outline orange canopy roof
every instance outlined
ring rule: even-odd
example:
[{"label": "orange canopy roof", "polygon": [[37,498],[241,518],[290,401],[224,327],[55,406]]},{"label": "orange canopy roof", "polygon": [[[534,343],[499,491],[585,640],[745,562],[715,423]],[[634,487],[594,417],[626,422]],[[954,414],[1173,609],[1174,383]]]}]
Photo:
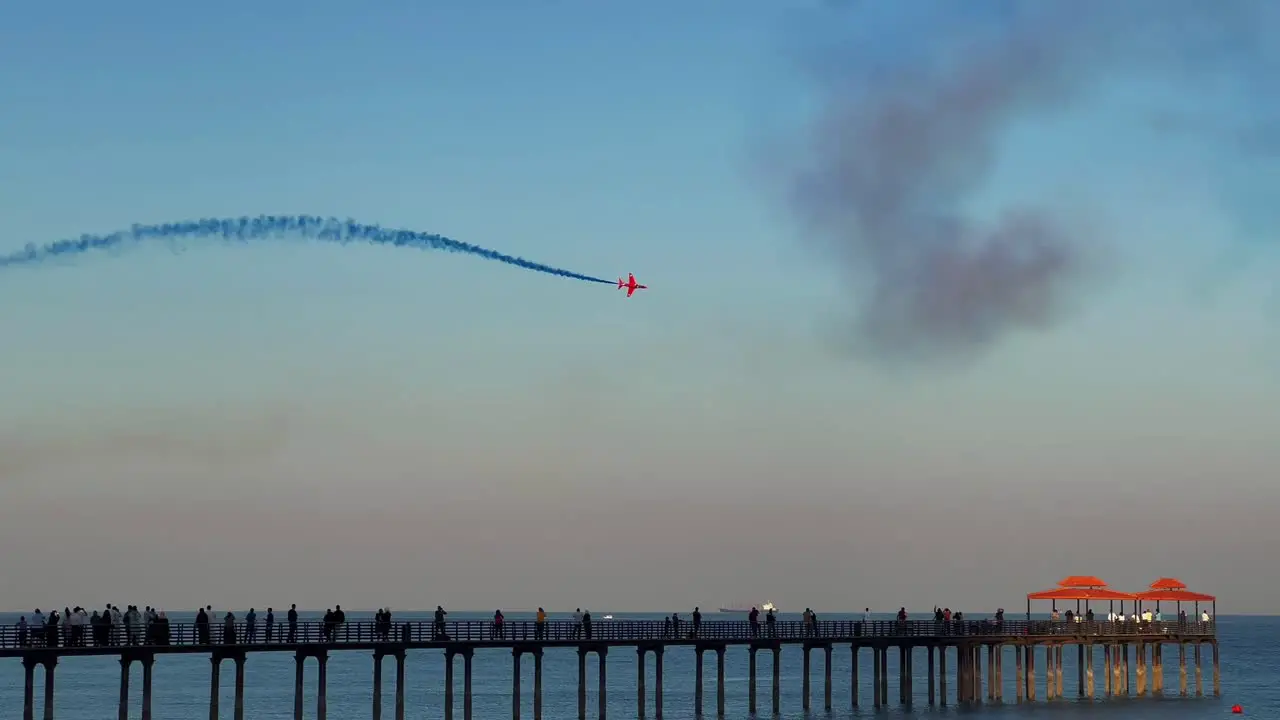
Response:
[{"label": "orange canopy roof", "polygon": [[1214,596],[1206,594],[1188,591],[1186,586],[1179,578],[1163,577],[1150,585],[1148,590],[1137,594],[1136,598],[1142,600],[1184,602],[1212,602],[1217,600]]},{"label": "orange canopy roof", "polygon": [[1028,600],[1134,600],[1135,595],[1100,587],[1060,587],[1052,590],[1037,592],[1028,594]]},{"label": "orange canopy roof", "polygon": [[1106,588],[1108,584],[1096,576],[1069,576],[1058,582],[1058,587],[1069,588]]},{"label": "orange canopy roof", "polygon": [[1184,590],[1172,589],[1168,590],[1151,590],[1136,594],[1137,599],[1148,601],[1191,602],[1211,602],[1216,601],[1216,596]]}]

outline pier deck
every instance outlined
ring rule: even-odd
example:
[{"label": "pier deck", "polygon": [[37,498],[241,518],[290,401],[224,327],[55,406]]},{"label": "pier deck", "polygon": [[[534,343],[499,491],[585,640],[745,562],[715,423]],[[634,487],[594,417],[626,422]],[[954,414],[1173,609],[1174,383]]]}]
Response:
[{"label": "pier deck", "polygon": [[[201,628],[192,623],[154,625],[130,638],[121,628],[105,638],[88,626],[76,637],[65,636],[62,627],[51,630],[0,628],[0,657],[21,658],[25,669],[24,720],[35,720],[35,670],[44,667],[44,720],[54,720],[54,677],[59,658],[116,655],[122,667],[119,718],[129,718],[129,670],[136,661],[143,670],[142,719],[151,720],[151,684],[153,663],[161,654],[206,653],[211,657],[210,718],[218,717],[220,669],[225,659],[235,663],[235,720],[244,720],[244,666],[250,653],[293,652],[296,660],[295,718],[303,717],[303,663],[313,657],[319,664],[316,704],[318,720],[326,720],[326,671],[329,652],[362,650],[373,653],[373,719],[381,720],[382,660],[396,658],[396,720],[404,720],[405,655],[408,650],[441,649],[445,659],[445,719],[454,718],[454,659],[463,658],[463,719],[471,720],[472,661],[476,649],[510,649],[513,659],[513,720],[520,720],[520,658],[531,655],[534,664],[533,717],[541,720],[543,652],[571,648],[578,654],[578,717],[586,719],[586,656],[594,652],[599,657],[599,718],[606,717],[606,659],[610,648],[633,648],[639,656],[637,717],[646,716],[645,656],[654,654],[656,687],[652,695],[657,718],[662,716],[663,654],[667,648],[691,647],[696,654],[696,703],[701,715],[704,653],[717,654],[716,716],[725,716],[725,652],[737,645],[749,653],[748,695],[750,712],[757,712],[756,656],[759,651],[772,652],[772,711],[780,713],[780,655],[784,647],[801,648],[804,674],[803,708],[810,709],[810,651],[822,650],[825,660],[824,709],[832,709],[832,653],[837,644],[852,650],[852,706],[857,707],[862,649],[870,649],[874,707],[889,705],[888,657],[895,648],[899,657],[899,702],[909,706],[913,697],[912,657],[922,647],[928,655],[928,703],[947,705],[951,683],[956,703],[1003,702],[1004,647],[1014,647],[1016,702],[1037,700],[1036,657],[1043,657],[1045,700],[1060,698],[1064,692],[1063,653],[1067,645],[1077,648],[1077,695],[1094,699],[1094,646],[1103,648],[1104,696],[1129,696],[1131,650],[1136,663],[1137,695],[1163,695],[1163,647],[1174,644],[1179,648],[1180,694],[1188,696],[1187,649],[1195,651],[1195,695],[1203,695],[1201,648],[1207,644],[1212,652],[1213,694],[1221,694],[1216,629],[1213,622],[1139,622],[965,621],[822,621],[810,626],[800,622],[703,621],[599,620],[588,625],[567,621],[507,621],[500,627],[489,621],[350,622],[327,627],[321,622],[274,624],[268,637],[266,625],[235,624],[230,634],[221,622]],[[948,674],[948,657],[954,658],[954,671]],[[987,675],[984,699],[983,664]]]},{"label": "pier deck", "polygon": [[23,657],[36,652],[53,652],[60,656],[117,654],[144,651],[157,654],[203,652],[233,648],[238,652],[275,652],[318,647],[335,650],[375,649],[386,645],[413,649],[542,647],[547,648],[602,644],[611,646],[797,644],[924,645],[954,645],[962,643],[1020,645],[1050,642],[1197,642],[1216,638],[1213,623],[1194,622],[1178,623],[1007,621],[1000,623],[980,621],[947,622],[923,621],[820,621],[812,629],[797,621],[760,622],[753,628],[748,621],[704,621],[695,629],[692,622],[683,619],[678,626],[659,620],[605,620],[593,622],[589,629],[573,621],[548,621],[541,627],[534,621],[506,621],[500,629],[490,621],[446,621],[438,627],[433,621],[394,622],[382,635],[373,621],[349,622],[334,626],[328,636],[323,622],[301,622],[291,631],[287,623],[274,624],[269,641],[265,624],[257,624],[252,642],[246,624],[236,623],[234,636],[227,638],[222,622],[210,624],[210,642],[201,642],[195,623],[171,623],[165,637],[139,632],[134,643],[128,642],[123,629],[116,627],[112,642],[96,646],[91,629],[86,627],[82,641],[71,645],[60,630],[56,635],[29,629],[24,640],[15,627],[0,628],[0,657]]}]

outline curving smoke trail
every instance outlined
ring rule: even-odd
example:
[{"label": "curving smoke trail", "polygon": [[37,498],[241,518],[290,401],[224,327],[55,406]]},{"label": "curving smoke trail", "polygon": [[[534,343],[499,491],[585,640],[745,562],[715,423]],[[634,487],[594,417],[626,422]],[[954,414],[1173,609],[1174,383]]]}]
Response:
[{"label": "curving smoke trail", "polygon": [[[1097,228],[1080,220],[1078,208],[1059,191],[1017,201],[1001,198],[985,213],[977,213],[1015,124],[1050,121],[1133,80],[1132,103],[1157,117],[1169,113],[1195,113],[1173,133],[1152,126],[1145,139],[1153,155],[1171,155],[1197,145],[1218,144],[1235,128],[1248,132],[1251,156],[1262,154],[1262,141],[1277,138],[1275,117],[1280,63],[1280,4],[1270,0],[1073,0],[940,2],[936,0],[851,2],[853,18],[822,15],[824,31],[847,39],[813,64],[819,110],[785,190],[806,235],[837,251],[854,294],[853,326],[860,347],[896,360],[973,356],[1019,331],[1053,326],[1080,289]],[[1084,145],[1073,178],[1082,188],[1107,181],[1111,158],[1091,155]],[[1206,187],[1224,187],[1234,171],[1205,165],[1193,182]],[[1133,215],[1160,212],[1161,207],[1123,208]],[[1113,113],[1112,123],[1145,122]],[[1222,163],[1245,160],[1224,149]]]},{"label": "curving smoke trail", "polygon": [[360,243],[468,254],[543,273],[595,283],[614,284],[610,281],[531,261],[455,240],[436,234],[389,228],[330,217],[300,215],[294,216],[265,215],[256,217],[193,220],[171,223],[145,225],[135,224],[129,229],[101,235],[83,235],[79,238],[58,241],[41,246],[29,244],[22,250],[0,256],[0,268],[36,265],[55,258],[79,255],[93,251],[121,249],[129,245],[153,240],[216,239],[244,242],[291,236],[341,244]]}]

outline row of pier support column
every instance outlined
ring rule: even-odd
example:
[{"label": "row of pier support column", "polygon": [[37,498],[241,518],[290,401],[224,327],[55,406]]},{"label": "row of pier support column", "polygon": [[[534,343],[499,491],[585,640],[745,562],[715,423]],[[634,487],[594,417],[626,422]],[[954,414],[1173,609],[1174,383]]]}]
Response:
[{"label": "row of pier support column", "polygon": [[[927,653],[927,697],[930,705],[948,702],[947,647],[956,648],[955,698],[958,703],[1003,702],[1003,644],[976,642],[950,646],[924,645]],[[1016,699],[1018,703],[1037,700],[1037,654],[1044,658],[1046,700],[1064,696],[1064,647],[1075,643],[1077,695],[1095,698],[1094,643],[1050,642],[1014,646]],[[1164,643],[1138,641],[1131,643],[1102,642],[1103,696],[1130,696],[1130,678],[1136,679],[1138,696],[1164,693]],[[873,703],[876,708],[888,706],[888,660],[891,649],[898,649],[899,703],[910,706],[914,693],[913,645],[872,646]],[[209,719],[219,720],[220,676],[224,659],[235,663],[234,720],[244,720],[245,652],[230,650],[212,654]],[[142,665],[142,720],[151,720],[153,653],[138,651],[122,654],[118,718],[128,720],[131,667],[135,661]],[[53,720],[56,654],[25,657],[24,720],[35,720],[35,668],[44,665],[44,720]],[[405,719],[405,649],[374,650],[372,720],[381,720],[383,659],[395,657],[395,720]],[[598,657],[598,718],[607,717],[607,645],[599,644],[578,647],[578,718],[587,720],[587,656],[594,651]],[[472,676],[473,648],[462,646],[445,650],[445,720],[454,720],[454,658],[463,657],[463,719],[472,720]],[[521,717],[521,663],[523,655],[533,656],[533,720],[542,720],[542,646],[516,646],[513,650],[512,718]],[[304,663],[311,656],[318,661],[316,720],[327,720],[327,651],[307,649],[296,652],[294,719],[302,720]],[[1221,693],[1218,643],[1178,643],[1179,695],[1188,696],[1187,645],[1193,646],[1195,696],[1205,695],[1202,662],[1203,644],[1212,652],[1214,696]],[[725,717],[725,644],[695,645],[695,713],[704,715],[704,654],[715,651],[717,680],[716,715]],[[655,657],[654,717],[663,718],[663,645],[637,646],[637,716],[646,717],[646,657],[651,651]],[[811,654],[816,648],[824,651],[824,710],[833,709],[833,647],[830,643],[815,642],[803,644],[802,704],[806,712],[812,707]],[[757,656],[759,649],[773,652],[771,710],[780,713],[780,644],[749,645],[748,712],[757,713]],[[860,645],[852,647],[851,705],[859,707]],[[987,680],[984,695],[983,664]]]},{"label": "row of pier support column", "polygon": [[[1163,650],[1167,642],[1102,643],[1103,697],[1160,694],[1165,693]],[[1025,696],[1028,701],[1036,700],[1037,688],[1035,647],[1044,647],[1046,699],[1052,700],[1064,696],[1065,673],[1063,659],[1065,645],[1059,642],[1025,647],[1025,675],[1023,669],[1024,647],[1015,647],[1016,689],[1019,703]],[[1096,647],[1091,643],[1076,644],[1076,672],[1077,696],[1084,698],[1096,698],[1094,657]],[[1187,643],[1179,643],[1179,695],[1188,696]],[[1202,643],[1192,643],[1195,665],[1195,696],[1203,696]],[[1213,661],[1213,691],[1216,696],[1221,694],[1221,678],[1217,643],[1208,643]],[[1130,684],[1136,680],[1136,694]]]},{"label": "row of pier support column", "polygon": [[56,655],[40,658],[24,658],[23,663],[25,674],[24,697],[24,720],[34,720],[35,694],[35,682],[34,673],[37,666],[44,665],[44,703],[43,716],[44,720],[54,720],[54,706],[55,672],[58,661]]},{"label": "row of pier support column", "polygon": [[[1165,690],[1163,650],[1166,643],[1135,642],[1103,645],[1103,696],[1126,696],[1132,694],[1131,679],[1137,683],[1136,695],[1163,694]],[[1044,690],[1046,701],[1060,699],[1065,695],[1067,682],[1065,666],[1066,642],[1014,646],[1014,686],[1016,702],[1035,701],[1040,688]],[[955,699],[958,703],[1003,702],[1003,645],[999,644],[954,645],[957,659]],[[948,700],[947,647],[926,646],[928,675],[927,697],[930,706],[938,702],[945,706]],[[1076,644],[1076,695],[1082,698],[1095,698],[1094,644]],[[888,647],[872,647],[873,705],[878,708],[888,704]],[[1207,645],[1212,655],[1214,696],[1221,694],[1221,678],[1217,643],[1192,643],[1195,665],[1195,696],[1203,696],[1202,645]],[[913,648],[899,646],[899,703],[910,705],[914,694],[914,670],[911,657]],[[1188,696],[1187,644],[1179,643],[1180,695]],[[858,666],[856,646],[853,668],[853,706],[858,707]],[[1042,684],[1037,681],[1037,654],[1043,659],[1045,679]],[[984,664],[987,683],[983,684]]]}]

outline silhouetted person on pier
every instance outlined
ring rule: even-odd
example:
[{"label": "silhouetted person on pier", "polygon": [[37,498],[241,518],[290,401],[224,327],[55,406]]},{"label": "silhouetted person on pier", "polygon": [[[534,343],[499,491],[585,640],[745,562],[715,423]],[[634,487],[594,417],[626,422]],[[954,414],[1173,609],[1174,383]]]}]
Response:
[{"label": "silhouetted person on pier", "polygon": [[776,637],[776,616],[774,611],[771,607],[767,612],[766,617],[766,626],[769,637]]},{"label": "silhouetted person on pier", "polygon": [[491,639],[504,639],[504,617],[500,609],[495,611],[491,627]]},{"label": "silhouetted person on pier", "polygon": [[748,615],[748,621],[749,619],[751,637],[755,638],[759,636],[759,610],[753,606]]},{"label": "silhouetted person on pier", "polygon": [[696,605],[691,615],[692,621],[692,630],[691,637],[695,639],[699,637],[700,627],[702,616],[698,607]]},{"label": "silhouetted person on pier", "polygon": [[46,619],[40,609],[36,608],[31,616],[30,625],[30,640],[33,645],[39,645],[44,644],[46,629]]},{"label": "silhouetted person on pier", "polygon": [[90,618],[90,624],[93,641],[96,646],[105,647],[110,643],[109,638],[110,618],[109,609],[105,608],[101,613],[95,610]]},{"label": "silhouetted person on pier", "polygon": [[169,621],[165,612],[161,610],[158,614],[156,622],[158,627],[158,644],[166,646],[171,645],[171,627]]},{"label": "silhouetted person on pier", "polygon": [[546,638],[546,629],[547,615],[545,611],[542,607],[538,607],[535,623],[535,640],[542,640]]},{"label": "silhouetted person on pier", "polygon": [[673,632],[672,617],[668,616],[664,618],[664,620],[662,633],[664,638],[670,638],[674,637]]},{"label": "silhouetted person on pier", "polygon": [[127,632],[130,645],[138,645],[142,637],[143,625],[142,616],[135,605],[129,605],[125,615]]},{"label": "silhouetted person on pier", "polygon": [[287,620],[289,628],[287,639],[287,643],[292,644],[297,642],[296,634],[298,621],[298,614],[296,608],[296,604],[292,604],[290,609],[287,614]]},{"label": "silhouetted person on pier", "polygon": [[236,644],[236,620],[234,614],[229,610],[224,617],[223,624],[223,644],[229,645]]},{"label": "silhouetted person on pier", "polygon": [[210,644],[210,624],[211,620],[205,610],[206,609],[200,608],[197,613],[195,622],[197,638],[197,642],[202,645],[206,645]]},{"label": "silhouetted person on pier", "polygon": [[571,631],[571,639],[577,639],[581,637],[583,622],[583,613],[581,608],[576,608],[573,616],[574,622]]},{"label": "silhouetted person on pier", "polygon": [[245,615],[245,635],[246,633],[245,643],[252,644],[256,643],[257,632],[256,628],[257,620],[257,616],[255,608],[251,607],[250,611]]},{"label": "silhouetted person on pier", "polygon": [[592,619],[589,610],[583,612],[582,619],[582,627],[585,639],[589,640],[592,639]]},{"label": "silhouetted person on pier", "polygon": [[445,620],[447,613],[439,604],[434,614],[434,632],[436,640],[448,640],[448,636],[445,630]]},{"label": "silhouetted person on pier", "polygon": [[322,637],[325,642],[333,642],[334,630],[336,620],[332,609],[327,609],[323,615],[322,624]]},{"label": "silhouetted person on pier", "polygon": [[65,640],[68,647],[75,647],[79,646],[79,640],[80,636],[78,623],[79,605],[69,611],[64,617]]},{"label": "silhouetted person on pier", "polygon": [[275,621],[273,608],[269,607],[265,619],[265,625],[264,629],[265,641],[268,645],[273,641],[273,629]]},{"label": "silhouetted person on pier", "polygon": [[345,614],[340,605],[335,605],[334,616],[334,624],[335,634],[331,641],[336,641],[336,632],[340,629],[345,639],[349,639],[347,635],[347,630],[345,624],[346,619]]},{"label": "silhouetted person on pier", "polygon": [[66,617],[65,621],[69,631],[68,636],[68,645],[72,647],[78,647],[82,645],[82,628],[80,624],[80,607],[76,605]]},{"label": "silhouetted person on pier", "polygon": [[29,645],[28,626],[26,616],[21,616],[17,624],[18,643],[19,647],[25,647]]},{"label": "silhouetted person on pier", "polygon": [[55,608],[50,614],[45,626],[45,643],[47,647],[57,647],[59,644],[59,615]]},{"label": "silhouetted person on pier", "polygon": [[123,615],[118,607],[113,604],[109,605],[110,626],[109,641],[111,645],[116,646],[124,644],[126,640],[124,632],[124,626]]}]

